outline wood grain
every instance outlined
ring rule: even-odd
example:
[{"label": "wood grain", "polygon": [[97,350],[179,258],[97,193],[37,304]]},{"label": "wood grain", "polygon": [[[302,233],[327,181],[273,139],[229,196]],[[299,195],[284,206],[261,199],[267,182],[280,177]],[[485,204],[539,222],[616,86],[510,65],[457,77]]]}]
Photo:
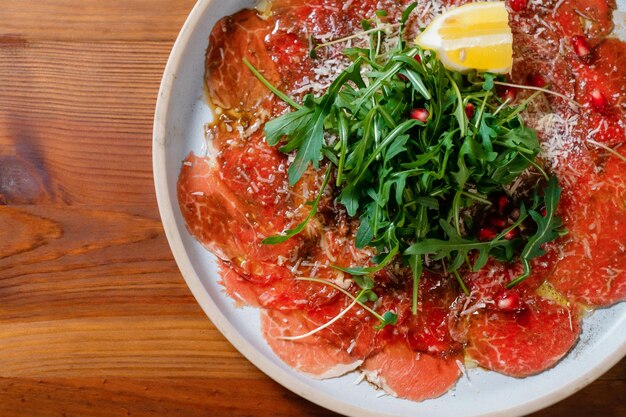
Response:
[{"label": "wood grain", "polygon": [[[234,350],[201,311],[188,290],[172,258],[158,217],[151,172],[151,142],[152,118],[161,75],[172,44],[194,0],[2,0],[0,7],[0,417],[67,416],[334,416],[271,381]],[[597,415],[624,416],[626,411],[622,397],[626,392],[626,361],[622,361],[602,378],[570,398],[535,415],[540,417]]]},{"label": "wood grain", "polygon": [[183,22],[194,4],[195,0],[152,0],[148,1],[130,0],[45,0],[3,0],[0,11],[1,33],[25,35],[29,40],[42,40],[99,41],[103,39],[110,40],[160,40],[173,41],[179,32]]},{"label": "wood grain", "polygon": [[[82,417],[86,416],[101,417],[131,416],[138,417],[160,416],[177,417],[211,416],[222,417],[331,417],[337,415],[309,403],[270,380],[264,379],[251,381],[247,379],[189,378],[183,379],[131,379],[93,378],[71,379],[64,378],[46,379],[17,379],[9,380],[0,378],[0,416],[26,415],[32,417]],[[12,414],[16,410],[10,406],[20,406],[20,414]]]},{"label": "wood grain", "polygon": [[[12,176],[17,182],[22,176],[40,182],[50,201],[67,204],[120,205],[154,204],[153,185],[151,170],[151,130],[155,101],[162,73],[170,47],[170,43],[148,42],[73,43],[61,42],[27,43],[19,47],[0,48],[0,79],[9,81],[0,84],[0,157],[17,159],[24,168],[15,170]],[[7,195],[6,187],[0,186],[0,193]]]}]

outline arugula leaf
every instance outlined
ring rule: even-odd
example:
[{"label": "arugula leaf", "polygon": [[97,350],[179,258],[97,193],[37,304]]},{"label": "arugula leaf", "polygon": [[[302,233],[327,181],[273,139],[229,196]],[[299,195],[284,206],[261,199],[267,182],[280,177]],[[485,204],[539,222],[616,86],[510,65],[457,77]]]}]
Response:
[{"label": "arugula leaf", "polygon": [[369,203],[364,213],[360,218],[360,225],[357,232],[355,240],[355,246],[358,248],[363,248],[370,244],[370,243],[374,237],[374,231],[372,227],[373,216],[373,212],[375,209],[376,203]]},{"label": "arugula leaf", "polygon": [[400,22],[403,26],[407,22],[410,16],[410,15],[418,5],[418,4],[419,3],[415,2],[406,7],[405,9],[402,13]]},{"label": "arugula leaf", "polygon": [[384,162],[390,162],[398,155],[403,152],[407,151],[406,144],[410,137],[409,135],[400,135],[393,140],[387,149],[383,151]]},{"label": "arugula leaf", "polygon": [[[407,69],[399,71],[399,73],[405,76],[410,82],[415,90],[420,93],[425,100],[430,100],[432,97],[429,91],[420,76],[417,72],[412,70]],[[401,62],[407,63],[407,60],[403,59]],[[412,59],[404,56],[401,58],[405,58]],[[412,58],[414,62],[416,62],[414,58]]]},{"label": "arugula leaf", "polygon": [[346,186],[341,193],[337,199],[346,209],[349,216],[354,217],[357,213],[360,203],[361,193],[356,187],[352,186]]},{"label": "arugula leaf", "polygon": [[537,132],[527,127],[519,127],[510,130],[502,136],[502,144],[508,147],[533,156],[534,157],[538,152],[540,146],[537,135]]},{"label": "arugula leaf", "polygon": [[496,119],[494,115],[488,114],[484,114],[480,121],[479,126],[480,126],[478,132],[482,142],[483,147],[488,155],[487,161],[492,162],[497,157],[497,153],[493,153],[493,140],[498,137],[498,132],[492,127],[495,123]]},{"label": "arugula leaf", "polygon": [[[302,130],[307,128],[310,119],[315,111],[314,104],[311,99],[305,99],[304,106],[294,112],[288,113],[281,117],[268,121],[265,126],[265,132],[267,143],[272,146],[277,145],[284,136],[295,136]],[[303,137],[298,140],[297,145],[301,144]]]},{"label": "arugula leaf", "polygon": [[564,233],[562,229],[562,221],[556,214],[557,205],[561,194],[561,190],[555,177],[551,177],[547,187],[544,191],[544,196],[543,198],[546,212],[545,216],[534,210],[530,210],[529,214],[532,218],[537,226],[537,231],[529,238],[521,252],[520,257],[524,267],[523,273],[507,284],[507,288],[511,288],[529,277],[531,273],[531,268],[530,261],[545,254],[545,250],[540,247],[544,244],[552,241]]},{"label": "arugula leaf", "polygon": [[275,146],[283,137],[287,137],[287,143],[280,148],[284,153],[297,149],[295,159],[288,169],[289,183],[293,187],[297,183],[311,162],[317,170],[321,156],[321,150],[324,143],[324,129],[325,121],[331,111],[335,100],[341,88],[346,82],[351,81],[358,86],[365,86],[360,74],[361,59],[357,58],[350,67],[335,79],[326,93],[320,99],[316,99],[311,95],[307,95],[304,100],[304,106],[292,113],[288,113],[266,123],[265,132],[268,143]]},{"label": "arugula leaf", "polygon": [[493,241],[483,242],[462,238],[451,225],[440,218],[440,225],[446,232],[449,237],[448,240],[436,239],[426,239],[412,245],[405,250],[404,255],[433,255],[433,260],[452,259],[448,267],[448,271],[456,271],[468,257],[470,252],[474,251],[478,254],[472,270],[477,271],[485,265],[489,256],[491,250],[498,248],[503,248],[510,247],[515,243],[509,240],[495,239]]},{"label": "arugula leaf", "polygon": [[[327,116],[325,107],[319,107],[314,110],[305,128],[308,136],[303,136],[302,144],[297,148],[297,152],[294,160],[288,169],[289,185],[292,186],[296,184],[307,169],[309,162],[313,163],[314,168],[318,168],[321,157],[320,153],[324,142],[324,120]],[[291,146],[287,145],[280,150],[288,152],[292,146],[296,147],[298,142],[291,142]]]}]

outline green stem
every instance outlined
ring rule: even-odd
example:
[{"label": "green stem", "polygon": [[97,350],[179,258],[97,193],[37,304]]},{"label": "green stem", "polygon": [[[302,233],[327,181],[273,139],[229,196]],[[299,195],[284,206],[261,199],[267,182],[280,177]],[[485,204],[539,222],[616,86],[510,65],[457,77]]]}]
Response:
[{"label": "green stem", "polygon": [[456,277],[456,279],[460,286],[466,296],[468,296],[471,294],[470,293],[464,281],[460,275],[457,270],[453,270],[455,271],[452,271],[454,276]]},{"label": "green stem", "polygon": [[334,44],[345,42],[349,40],[356,39],[361,37],[375,32],[379,32],[387,27],[391,28],[400,26],[400,24],[387,24],[389,25],[380,26],[364,31],[342,38],[334,40],[324,43],[316,45],[314,49],[318,49],[322,47],[330,46]]},{"label": "green stem", "polygon": [[537,91],[556,96],[565,100],[579,107],[582,107],[582,105],[576,101],[564,95],[548,89],[539,87],[523,85],[497,81],[494,81],[494,84],[497,85],[506,86],[520,89],[531,90]]},{"label": "green stem", "polygon": [[246,58],[243,58],[243,62],[250,70],[260,82],[264,84],[268,89],[278,97],[288,104],[292,107],[299,110],[302,106],[297,103],[286,94],[279,90],[268,81]]},{"label": "green stem", "polygon": [[464,191],[460,193],[464,196],[487,205],[492,205],[492,203],[483,196],[482,196],[478,194],[471,193]]},{"label": "green stem", "polygon": [[[331,282],[316,278],[312,277],[299,277],[294,279],[298,281],[307,281],[314,282],[322,284],[327,285],[341,292],[348,297],[353,300],[357,300],[357,298],[347,291],[339,286]],[[384,322],[384,318],[378,313],[369,307],[359,300],[357,303],[363,308],[379,320],[379,321]]]},{"label": "green stem", "polygon": [[336,186],[340,188],[343,178],[343,174],[345,163],[348,143],[349,129],[347,118],[341,109],[338,117],[340,150],[340,156],[337,171]]},{"label": "green stem", "polygon": [[412,272],[413,272],[413,277],[412,300],[412,314],[417,314],[418,303],[419,291],[419,284],[421,279],[422,271],[422,260],[421,256],[417,255],[412,255],[409,259]]}]

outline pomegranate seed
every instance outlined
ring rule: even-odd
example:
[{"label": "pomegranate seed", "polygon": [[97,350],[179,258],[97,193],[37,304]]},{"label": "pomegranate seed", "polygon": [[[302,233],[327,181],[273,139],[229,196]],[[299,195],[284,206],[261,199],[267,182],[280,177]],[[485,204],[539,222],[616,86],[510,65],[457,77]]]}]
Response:
[{"label": "pomegranate seed", "polygon": [[472,119],[473,116],[475,112],[475,108],[474,104],[470,103],[467,103],[465,107],[465,113],[468,119]]},{"label": "pomegranate seed", "polygon": [[508,196],[504,195],[503,195],[498,198],[497,203],[498,213],[503,216],[511,204],[511,200]]},{"label": "pomegranate seed", "polygon": [[490,228],[481,228],[478,233],[478,239],[481,241],[490,241],[494,239],[497,235],[498,234],[494,229]]},{"label": "pomegranate seed", "polygon": [[519,230],[516,226],[516,228],[512,229],[504,235],[504,238],[507,240],[511,240],[515,238],[519,235]]},{"label": "pomegranate seed", "polygon": [[500,229],[504,229],[507,225],[507,223],[506,219],[499,217],[492,217],[488,219],[488,223],[493,226]]},{"label": "pomegranate seed", "polygon": [[545,206],[544,206],[540,208],[539,212],[543,218],[544,217],[547,215],[547,211]]},{"label": "pomegranate seed", "polygon": [[403,74],[399,73],[397,74],[399,79],[405,82],[409,81],[408,80],[408,78]]},{"label": "pomegranate seed", "polygon": [[509,4],[512,10],[516,12],[520,12],[526,8],[527,6],[527,0],[510,0]]},{"label": "pomegranate seed", "polygon": [[541,88],[545,87],[547,83],[546,79],[541,75],[539,74],[532,74],[528,76],[528,81],[529,85],[536,87]]},{"label": "pomegranate seed", "polygon": [[430,115],[429,111],[427,109],[421,108],[417,108],[410,111],[410,117],[411,119],[418,120],[424,123],[426,123]]},{"label": "pomegranate seed", "polygon": [[575,53],[580,59],[582,61],[586,63],[590,63],[592,58],[592,51],[590,46],[586,37],[582,35],[576,35],[571,38],[572,47]]},{"label": "pomegranate seed", "polygon": [[520,209],[516,208],[510,212],[510,218],[514,221],[518,220],[520,215]]},{"label": "pomegranate seed", "polygon": [[418,54],[417,53],[414,57],[415,60],[420,63],[422,62],[421,56]]},{"label": "pomegranate seed", "polygon": [[522,303],[519,295],[516,291],[510,290],[500,290],[496,295],[494,300],[498,309],[502,311],[509,312],[513,312],[522,310]]},{"label": "pomegranate seed", "polygon": [[600,112],[604,112],[608,109],[609,105],[608,100],[600,90],[596,88],[590,92],[591,103],[596,110]]},{"label": "pomegranate seed", "polygon": [[516,89],[512,87],[504,86],[498,86],[497,90],[498,94],[501,98],[503,100],[506,102],[510,103],[515,100],[516,96]]}]

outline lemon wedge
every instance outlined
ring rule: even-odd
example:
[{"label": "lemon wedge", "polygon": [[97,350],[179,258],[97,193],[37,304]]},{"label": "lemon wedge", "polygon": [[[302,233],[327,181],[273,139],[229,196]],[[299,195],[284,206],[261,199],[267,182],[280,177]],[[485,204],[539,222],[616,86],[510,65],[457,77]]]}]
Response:
[{"label": "lemon wedge", "polygon": [[451,9],[434,19],[431,23],[415,40],[416,44],[423,48],[435,51],[446,68],[461,72],[465,72],[475,69],[481,72],[504,73],[510,72],[512,64],[512,34],[508,22],[508,12],[503,2],[478,2],[467,4]]}]

